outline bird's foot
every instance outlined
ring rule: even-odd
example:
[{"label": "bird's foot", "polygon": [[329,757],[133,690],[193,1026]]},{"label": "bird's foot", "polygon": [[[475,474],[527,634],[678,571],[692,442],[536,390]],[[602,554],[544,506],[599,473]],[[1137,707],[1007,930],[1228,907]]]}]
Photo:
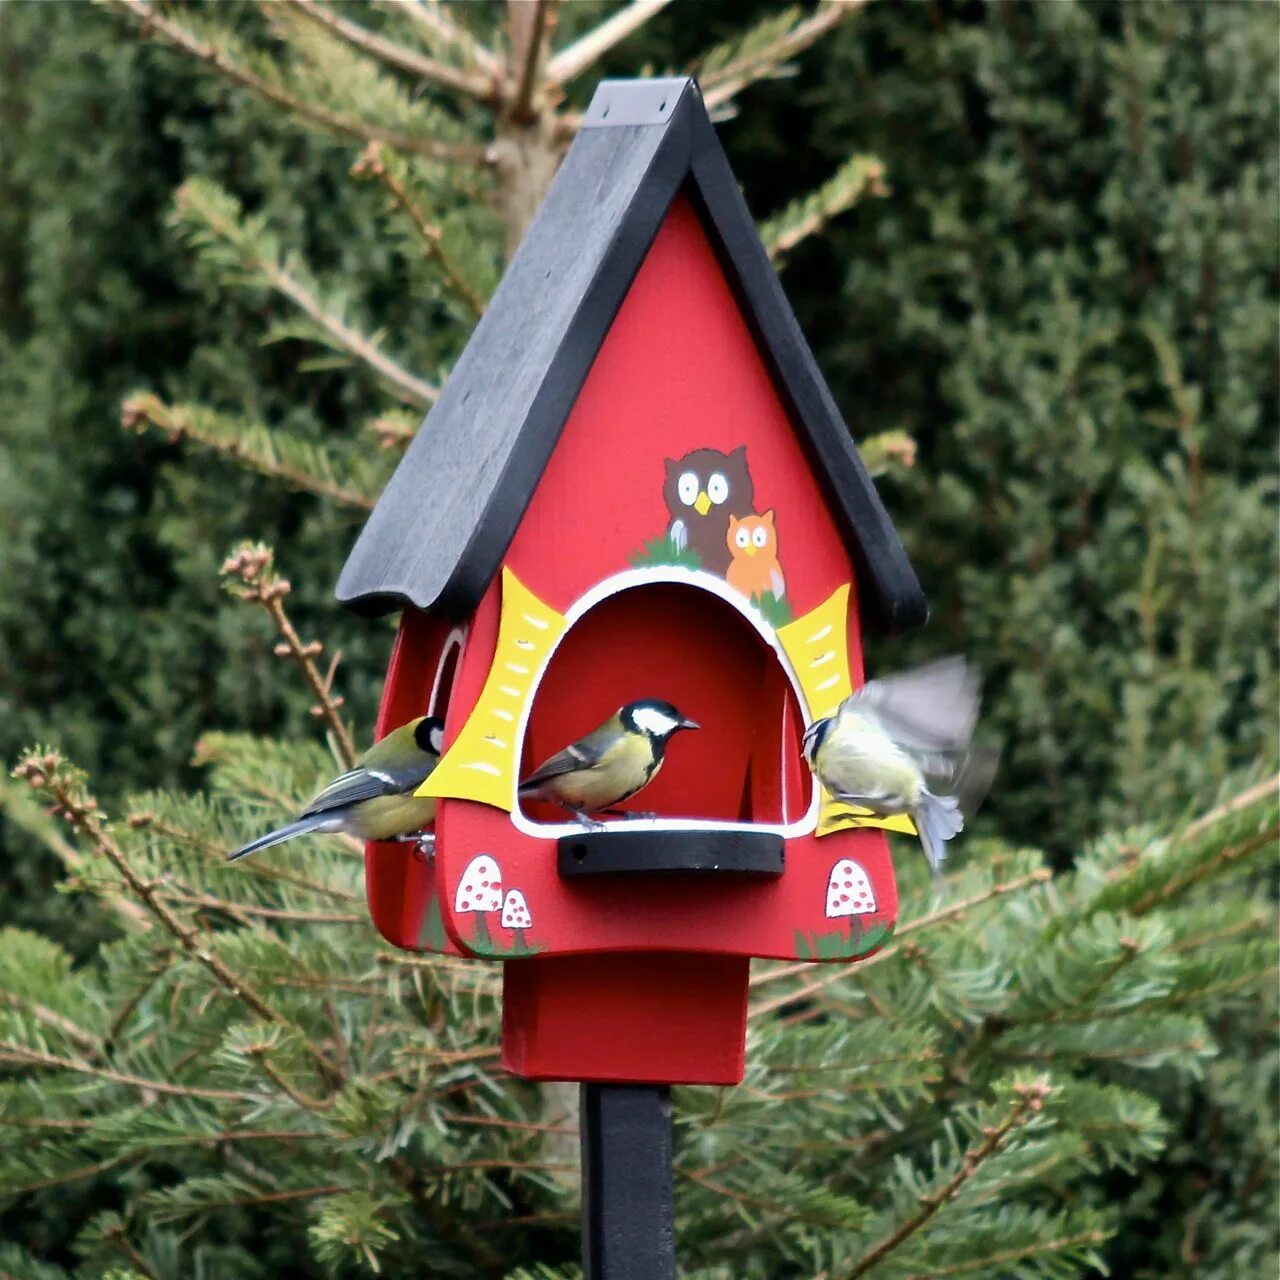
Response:
[{"label": "bird's foot", "polygon": [[641,820],[652,820],[657,818],[657,813],[652,811],[636,811],[612,808],[601,811],[610,815],[620,817],[624,819]]},{"label": "bird's foot", "polygon": [[422,832],[415,839],[415,852],[425,859],[433,858],[435,853],[436,840],[434,832]]},{"label": "bird's foot", "polygon": [[593,832],[602,831],[606,829],[606,824],[591,818],[585,811],[571,808],[570,811],[585,830]]}]

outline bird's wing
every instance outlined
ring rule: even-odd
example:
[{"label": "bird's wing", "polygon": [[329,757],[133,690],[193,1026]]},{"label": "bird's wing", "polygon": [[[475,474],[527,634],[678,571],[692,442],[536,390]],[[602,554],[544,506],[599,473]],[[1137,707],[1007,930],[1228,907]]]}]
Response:
[{"label": "bird's wing", "polygon": [[960,657],[951,657],[900,674],[869,681],[846,700],[850,706],[871,712],[890,736],[901,745],[927,751],[955,750],[967,746],[972,737],[980,704],[981,680],[976,668]]},{"label": "bird's wing", "polygon": [[521,790],[564,774],[590,768],[599,763],[607,750],[616,740],[617,732],[610,722],[595,730],[578,741],[568,746],[546,761],[520,783]]},{"label": "bird's wing", "polygon": [[992,784],[1001,756],[1000,748],[985,746],[972,746],[964,750],[941,752],[911,752],[919,765],[931,790],[939,794],[948,794],[956,798],[961,812],[969,819],[976,814]]},{"label": "bird's wing", "polygon": [[334,779],[311,802],[303,812],[304,816],[335,809],[382,796],[403,794],[415,789],[425,780],[434,766],[435,759],[422,753],[420,758],[411,764],[401,764],[395,767],[383,767],[360,765]]}]

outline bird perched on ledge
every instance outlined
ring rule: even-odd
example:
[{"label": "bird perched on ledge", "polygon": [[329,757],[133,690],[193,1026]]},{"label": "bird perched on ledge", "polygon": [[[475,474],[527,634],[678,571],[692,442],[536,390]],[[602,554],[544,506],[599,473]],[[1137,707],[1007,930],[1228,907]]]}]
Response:
[{"label": "bird perched on ledge", "polygon": [[[599,827],[587,816],[591,813],[609,813],[648,784],[661,768],[668,739],[680,730],[700,728],[696,722],[684,716],[672,703],[657,698],[630,702],[591,733],[555,754],[518,785],[520,799],[548,801],[570,811],[587,827]],[[620,816],[653,816],[624,813]]]},{"label": "bird perched on ledge", "polygon": [[413,794],[438,764],[443,742],[443,721],[437,717],[418,717],[392,731],[361,756],[352,769],[336,778],[316,796],[295,821],[247,843],[227,856],[232,861],[303,834],[341,832],[366,840],[429,840],[418,834],[435,822],[436,799]]},{"label": "bird perched on ledge", "polygon": [[980,705],[981,681],[975,667],[954,656],[893,676],[867,682],[842,702],[834,715],[814,722],[803,736],[803,751],[812,771],[833,798],[883,817],[906,814],[912,818],[935,877],[946,857],[946,843],[963,829],[965,815],[973,815],[990,785],[1000,756],[995,749],[970,745]]}]

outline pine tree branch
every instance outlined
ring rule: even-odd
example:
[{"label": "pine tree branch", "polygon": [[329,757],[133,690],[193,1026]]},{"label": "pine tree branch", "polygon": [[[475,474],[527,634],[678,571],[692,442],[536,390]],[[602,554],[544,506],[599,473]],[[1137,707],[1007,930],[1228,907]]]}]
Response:
[{"label": "pine tree branch", "polygon": [[1132,915],[1141,916],[1158,907],[1165,905],[1190,889],[1261,849],[1275,847],[1280,837],[1280,824],[1273,824],[1249,839],[1223,849],[1212,857],[1171,880],[1142,898],[1129,909]]},{"label": "pine tree branch", "polygon": [[284,265],[274,249],[259,232],[246,226],[237,202],[214,184],[201,179],[188,179],[175,194],[175,213],[180,221],[194,228],[198,235],[223,248],[247,275],[284,296],[315,325],[328,343],[369,367],[405,402],[426,407],[438,397],[438,388],[418,377],[381,351],[375,342],[360,333],[323,305],[312,288]]},{"label": "pine tree branch", "polygon": [[[364,902],[360,895],[315,881],[259,860],[245,860],[236,870],[237,876],[251,872],[261,878],[288,884],[339,902]],[[204,851],[222,867],[226,865],[226,851],[225,847],[197,834],[156,818],[153,814],[136,812],[128,815],[126,819],[130,825],[140,829],[152,829],[166,838]]]},{"label": "pine tree branch", "polygon": [[[443,233],[440,227],[429,222],[413,200],[403,182],[391,171],[381,147],[377,144],[370,144],[351,168],[355,177],[374,177],[387,189],[394,203],[409,220],[422,244],[426,257],[438,266],[444,279],[453,291],[478,317],[485,310],[486,300],[472,288],[443,246]],[[383,447],[389,447],[384,438]]]},{"label": "pine tree branch", "polygon": [[1011,1133],[1026,1123],[1043,1108],[1044,1100],[1052,1093],[1048,1082],[1042,1081],[1014,1085],[1015,1102],[999,1125],[985,1130],[983,1140],[966,1151],[959,1167],[946,1184],[938,1190],[920,1197],[920,1208],[888,1235],[872,1246],[852,1269],[841,1274],[840,1280],[855,1280],[865,1274],[919,1230],[950,1200],[955,1197],[963,1186],[991,1156],[997,1152]]},{"label": "pine tree branch", "polygon": [[291,658],[298,666],[316,701],[311,713],[323,718],[327,724],[344,768],[352,768],[356,761],[357,753],[349,732],[339,712],[345,699],[332,693],[331,685],[336,668],[336,657],[327,675],[322,676],[313,659],[324,649],[320,641],[303,644],[284,609],[282,600],[291,590],[290,582],[275,575],[271,550],[261,543],[246,543],[237,548],[222,566],[223,576],[240,584],[228,588],[240,598],[259,605],[268,613],[283,638],[274,651],[278,656]]},{"label": "pine tree branch", "polygon": [[1181,843],[1194,839],[1224,818],[1250,806],[1268,796],[1280,793],[1280,773],[1247,789],[1223,804],[1211,810],[1189,825],[1178,835],[1177,840]]},{"label": "pine tree branch", "polygon": [[818,233],[835,217],[851,208],[867,195],[886,195],[883,164],[873,156],[855,155],[845,162],[836,173],[816,190],[795,200],[779,213],[765,222],[760,229],[770,260],[776,261],[805,239]]},{"label": "pine tree branch", "polygon": [[66,1037],[86,1052],[97,1054],[101,1047],[97,1038],[83,1031],[71,1020],[41,1004],[25,1000],[16,993],[0,990],[0,1005],[6,1005],[25,1013],[46,1027]]},{"label": "pine tree branch", "polygon": [[250,1047],[247,1051],[248,1056],[253,1059],[265,1076],[283,1093],[299,1107],[313,1114],[321,1114],[333,1106],[333,1099],[316,1099],[294,1088],[286,1078],[270,1062],[268,1056],[269,1047],[264,1045]]},{"label": "pine tree branch", "polygon": [[560,86],[574,79],[594,64],[613,47],[642,27],[654,16],[669,4],[672,0],[632,0],[629,4],[620,9],[596,27],[554,55],[545,68],[544,78],[550,84]]},{"label": "pine tree branch", "polygon": [[[13,772],[53,798],[58,813],[89,841],[95,852],[109,862],[153,917],[177,940],[185,952],[207,970],[227,992],[245,1004],[263,1021],[298,1030],[241,977],[233,972],[210,945],[203,943],[194,930],[187,928],[162,900],[153,883],[143,880],[109,832],[96,800],[85,790],[81,776],[53,752],[41,754],[28,753]],[[326,1080],[334,1081],[339,1077],[332,1063],[299,1031],[307,1050]]]},{"label": "pine tree branch", "polygon": [[46,1053],[12,1042],[0,1041],[0,1061],[19,1066],[35,1066],[85,1075],[137,1089],[145,1098],[148,1093],[217,1101],[231,1101],[260,1106],[263,1098],[238,1091],[191,1085],[177,1085],[97,1066],[85,1061]]},{"label": "pine tree branch", "polygon": [[[1006,1250],[942,1267],[932,1266],[928,1273],[916,1273],[903,1277],[903,1280],[938,1280],[945,1277],[971,1274],[977,1271],[988,1272],[993,1267],[1089,1245],[1103,1245],[1110,1239],[1110,1233],[1098,1229],[1036,1242],[1019,1248]],[[1001,1274],[1016,1274],[1011,1271]]]},{"label": "pine tree branch", "polygon": [[343,41],[364,54],[398,71],[405,72],[438,87],[470,97],[477,101],[491,106],[496,104],[496,88],[491,80],[482,75],[468,72],[419,53],[341,16],[329,5],[313,0],[274,0],[301,14],[334,37]]},{"label": "pine tree branch", "polygon": [[726,104],[752,83],[776,73],[787,60],[808,48],[843,21],[851,17],[866,4],[868,0],[824,0],[810,16],[763,45],[750,47],[740,55],[709,71],[700,78],[705,106],[710,111]]},{"label": "pine tree branch", "polygon": [[86,1179],[116,1167],[125,1162],[142,1158],[141,1154],[136,1153],[129,1155],[118,1155],[93,1164],[78,1167],[65,1173],[21,1184],[6,1184],[1,1188],[5,1197],[15,1197],[61,1186]]},{"label": "pine tree branch", "polygon": [[103,1242],[114,1244],[129,1261],[132,1268],[147,1280],[160,1280],[153,1268],[148,1264],[145,1258],[129,1239],[123,1224],[117,1224],[104,1231],[102,1238]]},{"label": "pine tree branch", "polygon": [[214,45],[207,43],[169,18],[161,16],[147,0],[96,0],[128,15],[143,35],[157,34],[171,47],[206,64],[232,82],[317,127],[360,142],[379,141],[405,153],[420,155],[439,161],[478,164],[484,162],[484,148],[445,144],[393,130],[335,112],[291,93],[240,64]]},{"label": "pine tree branch", "polygon": [[[945,921],[961,917],[970,910],[1001,897],[1052,879],[1052,872],[1046,867],[1006,882],[998,883],[981,893],[905,923],[896,929],[893,940],[873,956],[859,962],[859,971],[893,954],[902,938],[918,930],[933,927]],[[846,976],[843,968],[824,973],[811,983],[788,994],[779,1001],[758,1007],[762,1013],[784,1004],[807,997]],[[749,985],[753,988],[781,979],[812,971],[814,967],[813,962],[803,961],[765,970],[751,977]],[[757,1016],[757,1009],[752,1009],[752,1016]]]},{"label": "pine tree branch", "polygon": [[282,458],[276,435],[267,428],[240,424],[201,406],[166,404],[152,393],[138,392],[126,398],[121,405],[121,422],[126,429],[142,432],[147,426],[162,431],[173,442],[185,440],[210,449],[261,474],[280,480],[293,487],[330,500],[339,505],[366,512],[373,510],[376,498],[342,485],[328,477],[291,465]]},{"label": "pine tree branch", "polygon": [[247,922],[255,918],[285,923],[294,923],[310,925],[364,925],[368,923],[368,913],[334,913],[301,911],[230,902],[211,895],[201,895],[169,890],[162,895],[167,899],[188,907],[219,911],[245,917]]},{"label": "pine tree branch", "polygon": [[458,49],[497,86],[501,84],[504,74],[501,59],[461,25],[454,22],[435,0],[379,0],[382,6],[403,16],[419,27],[430,45],[442,42]]},{"label": "pine tree branch", "polygon": [[[68,874],[73,876],[83,871],[84,861],[79,851],[65,839],[44,810],[35,804],[28,788],[19,788],[9,779],[0,777],[0,809],[12,822],[37,840],[56,857]],[[131,928],[150,928],[150,922],[145,912],[138,904],[119,892],[104,890],[100,899]]]}]

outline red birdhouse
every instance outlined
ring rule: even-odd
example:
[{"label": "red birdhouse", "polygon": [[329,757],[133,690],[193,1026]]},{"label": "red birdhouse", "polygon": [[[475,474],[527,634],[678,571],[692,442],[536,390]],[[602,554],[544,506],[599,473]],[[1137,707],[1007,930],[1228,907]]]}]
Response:
[{"label": "red birdhouse", "polygon": [[[362,612],[402,611],[379,721],[379,734],[428,711],[445,717],[445,754],[423,789],[439,798],[433,858],[399,845],[371,845],[366,860],[369,903],[377,927],[395,946],[506,961],[504,1055],[509,1068],[535,1078],[731,1083],[741,1079],[749,957],[849,962],[873,953],[894,929],[897,893],[882,820],[831,811],[802,760],[801,734],[862,682],[862,624],[895,631],[922,622],[926,606],[914,574],[778,283],[693,81],[677,79],[602,83],[545,201],[456,367],[365,527],[338,583],[338,598]],[[616,819],[597,830],[517,795],[518,780],[630,701],[665,698],[703,727],[672,739],[663,768],[639,801],[657,816]]]}]

